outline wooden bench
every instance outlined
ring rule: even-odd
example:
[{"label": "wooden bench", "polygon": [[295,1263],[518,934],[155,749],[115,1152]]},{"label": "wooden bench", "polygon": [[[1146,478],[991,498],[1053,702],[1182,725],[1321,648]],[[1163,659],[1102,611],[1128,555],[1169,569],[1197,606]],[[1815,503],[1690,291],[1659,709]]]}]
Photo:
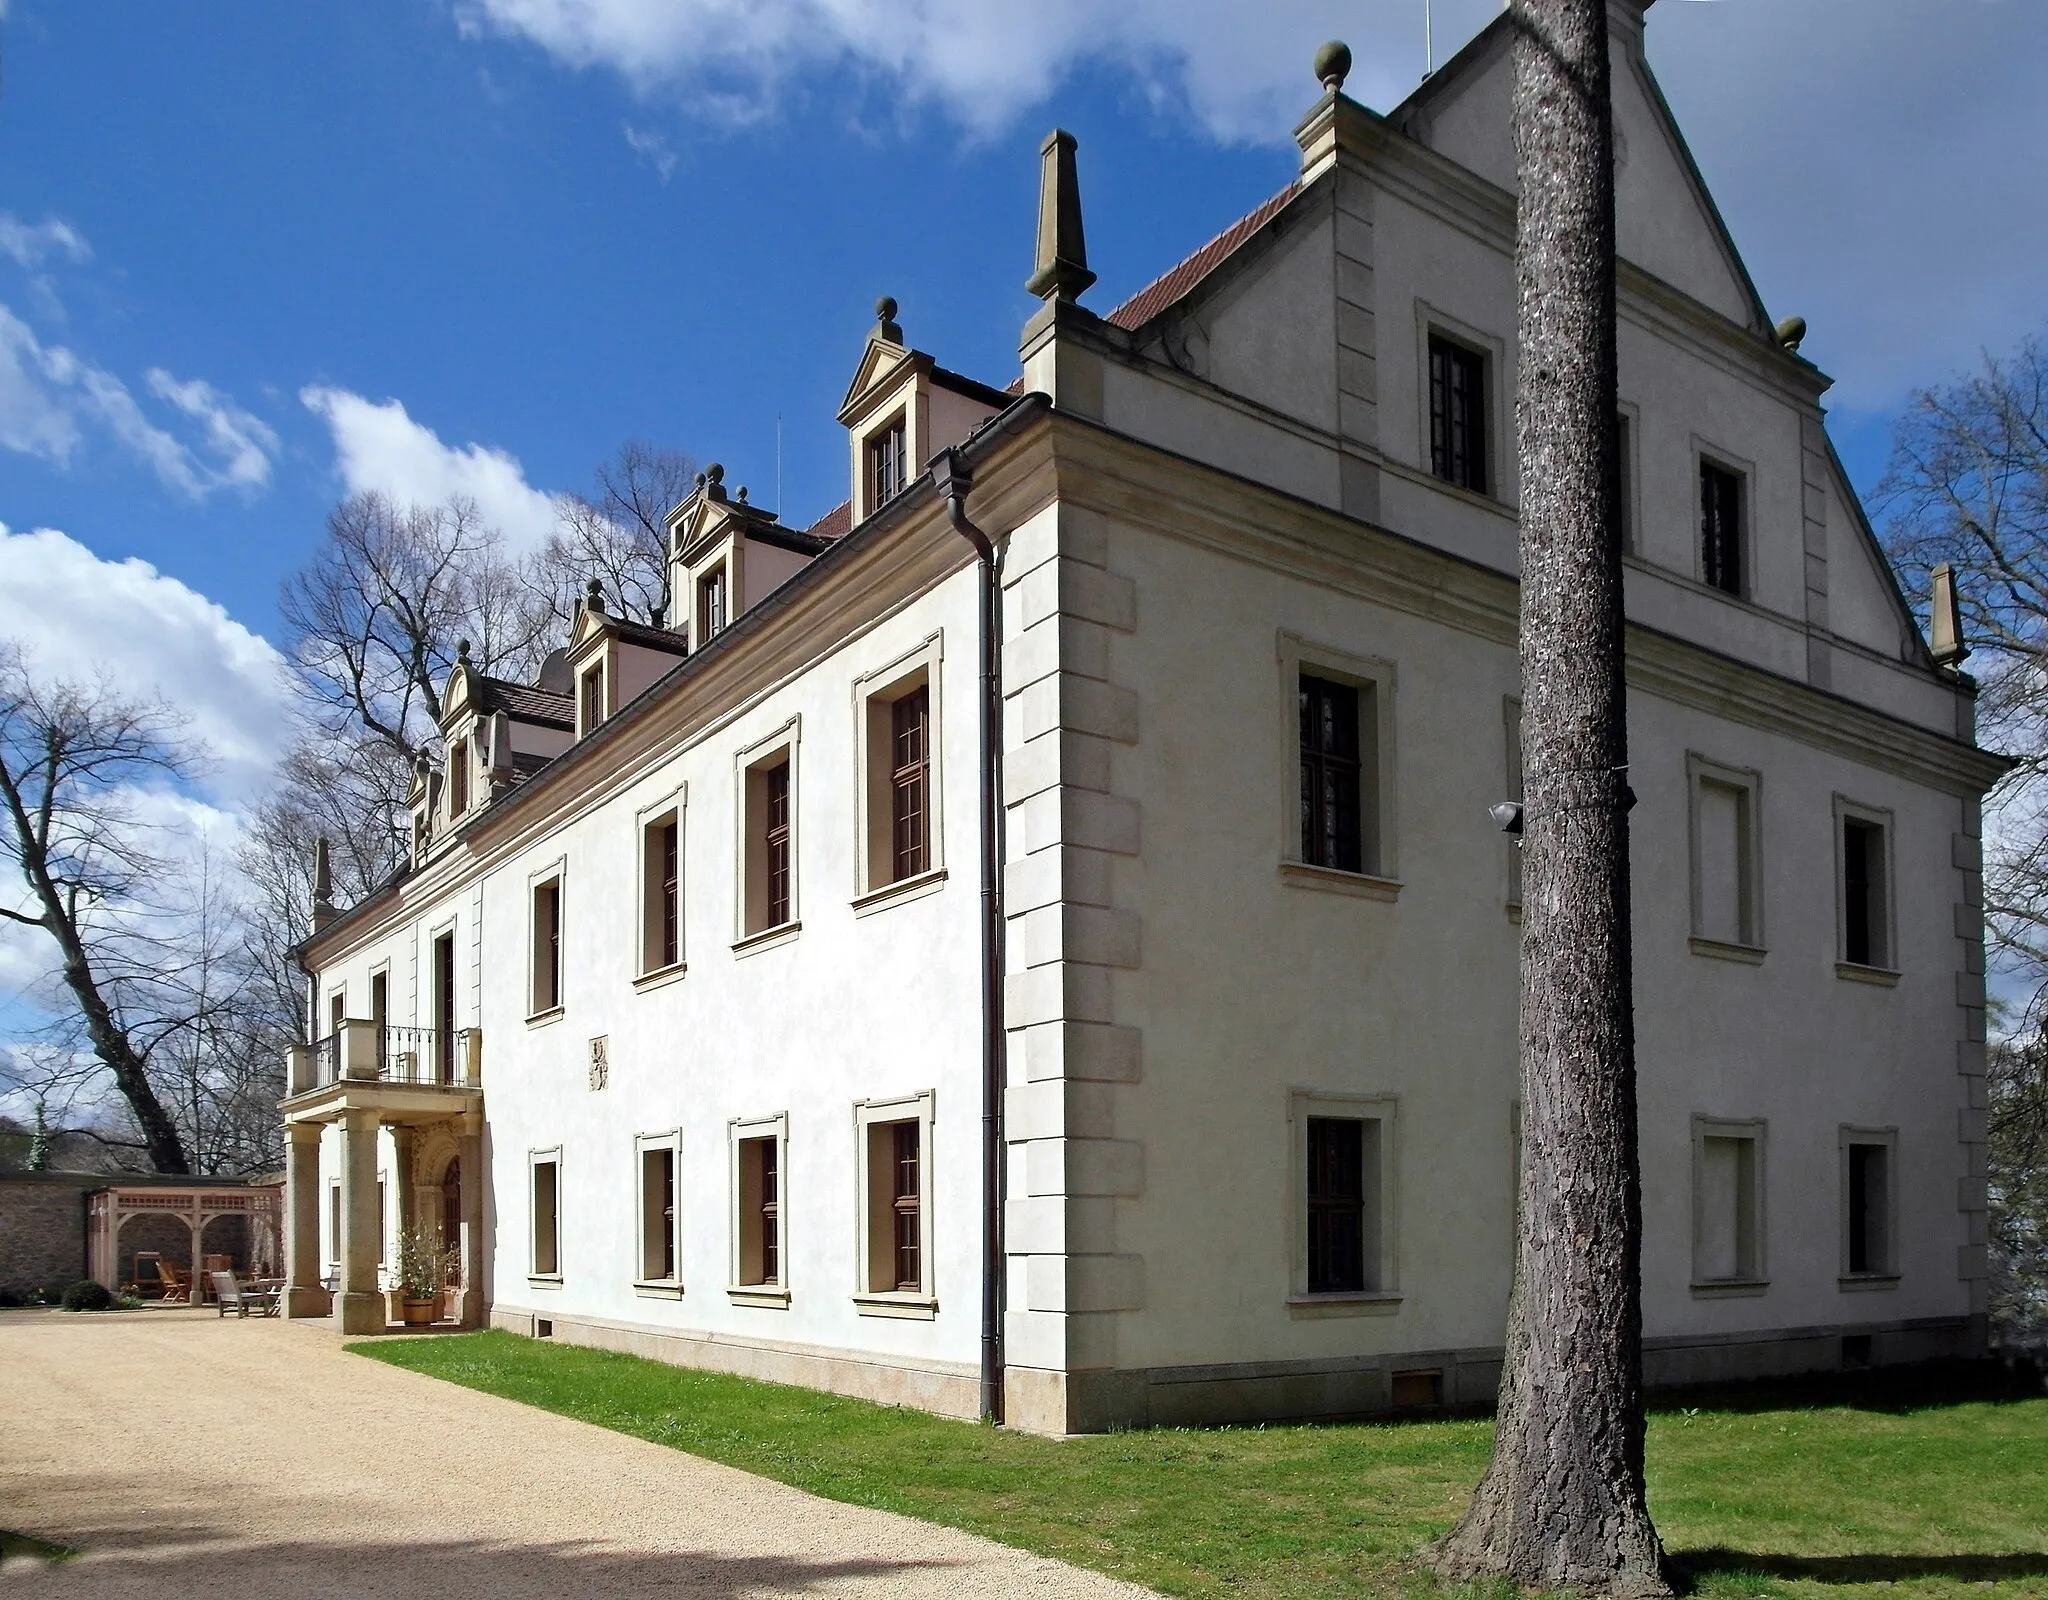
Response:
[{"label": "wooden bench", "polygon": [[246,1318],[253,1309],[258,1316],[274,1316],[278,1314],[279,1296],[277,1290],[245,1287],[238,1283],[232,1271],[214,1270],[209,1275],[220,1316],[225,1317],[232,1308],[239,1317]]}]

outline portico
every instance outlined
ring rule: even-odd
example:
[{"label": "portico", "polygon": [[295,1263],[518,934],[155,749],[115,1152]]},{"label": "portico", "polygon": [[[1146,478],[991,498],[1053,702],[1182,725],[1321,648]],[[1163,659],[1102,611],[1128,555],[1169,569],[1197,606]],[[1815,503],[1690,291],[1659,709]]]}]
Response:
[{"label": "portico", "polygon": [[[439,1215],[443,1235],[459,1252],[459,1288],[454,1312],[462,1327],[480,1326],[483,1319],[483,1108],[479,1030],[431,1030],[382,1026],[370,1020],[345,1020],[326,1040],[288,1048],[289,1095],[282,1104],[287,1134],[287,1317],[330,1319],[342,1333],[383,1333],[389,1321],[383,1276],[384,1208],[379,1194],[382,1135],[389,1130],[399,1234],[427,1216]],[[321,1255],[322,1148],[329,1128],[335,1129],[334,1275],[325,1271]],[[445,1202],[434,1199],[452,1180]]]}]

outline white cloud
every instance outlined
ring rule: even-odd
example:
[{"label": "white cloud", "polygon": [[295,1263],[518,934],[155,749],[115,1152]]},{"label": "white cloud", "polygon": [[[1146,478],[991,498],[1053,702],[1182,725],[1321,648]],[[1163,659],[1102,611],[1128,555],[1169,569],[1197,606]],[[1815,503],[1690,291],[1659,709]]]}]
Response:
[{"label": "white cloud", "polygon": [[36,269],[53,256],[60,256],[74,264],[89,260],[92,253],[88,243],[70,223],[51,217],[38,224],[26,224],[10,213],[0,212],[0,252],[25,270]]},{"label": "white cloud", "polygon": [[436,505],[458,496],[474,500],[485,521],[522,549],[537,547],[555,530],[557,499],[527,483],[518,460],[502,450],[474,443],[461,447],[446,445],[432,429],[412,419],[396,398],[379,403],[344,389],[313,386],[301,390],[301,401],[326,422],[332,434],[342,479],[352,493],[379,492],[402,504]]},{"label": "white cloud", "polygon": [[624,124],[622,130],[627,145],[654,167],[661,183],[666,187],[678,162],[678,156],[658,130],[637,128],[630,124]]},{"label": "white cloud", "polygon": [[[189,731],[211,750],[212,768],[201,779],[200,793],[233,806],[265,787],[285,733],[291,705],[281,657],[268,642],[230,617],[224,608],[139,558],[108,562],[58,530],[44,529],[15,534],[0,523],[0,635],[22,645],[38,668],[52,677],[90,679],[103,671],[123,693],[138,698],[161,697],[189,718]],[[186,813],[197,807],[219,816],[211,802],[189,794],[173,802]]]},{"label": "white cloud", "polygon": [[259,488],[267,482],[278,439],[267,426],[200,379],[182,384],[158,368],[147,379],[151,393],[200,426],[200,438],[190,444],[150,420],[126,385],[117,376],[61,345],[45,345],[30,326],[0,304],[0,447],[69,465],[77,457],[89,428],[103,431],[152,468],[163,482],[196,500],[224,487]]}]

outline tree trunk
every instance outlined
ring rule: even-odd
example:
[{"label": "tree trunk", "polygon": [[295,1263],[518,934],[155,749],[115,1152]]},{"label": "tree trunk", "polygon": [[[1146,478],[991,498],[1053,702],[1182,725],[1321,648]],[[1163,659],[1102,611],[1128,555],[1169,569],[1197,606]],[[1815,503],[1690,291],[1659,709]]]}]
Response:
[{"label": "tree trunk", "polygon": [[1454,1580],[1502,1575],[1519,1584],[1634,1597],[1667,1593],[1659,1541],[1645,1504],[1640,1343],[1640,1185],[1632,1030],[1622,584],[1618,507],[1612,138],[1607,0],[1513,0],[1513,120],[1520,194],[1516,258],[1518,293],[1522,719],[1525,795],[1520,1022],[1522,1144],[1517,1247],[1493,1460],[1464,1517],[1436,1550],[1438,1572]]},{"label": "tree trunk", "polygon": [[80,1008],[95,1055],[110,1070],[141,1131],[154,1172],[186,1175],[191,1169],[178,1129],[156,1094],[144,1062],[101,993],[87,953],[74,925],[60,908],[52,907],[47,924],[58,940],[63,958],[63,976]]}]

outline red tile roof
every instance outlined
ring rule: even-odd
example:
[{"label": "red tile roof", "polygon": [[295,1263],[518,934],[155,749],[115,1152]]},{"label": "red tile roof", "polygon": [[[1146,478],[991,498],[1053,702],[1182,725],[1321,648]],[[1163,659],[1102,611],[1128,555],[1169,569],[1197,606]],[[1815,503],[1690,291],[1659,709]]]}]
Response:
[{"label": "red tile roof", "polygon": [[803,531],[812,537],[830,540],[842,537],[851,529],[851,504],[850,499],[829,511]]},{"label": "red tile roof", "polygon": [[1108,314],[1106,321],[1132,331],[1187,295],[1278,212],[1298,191],[1298,183],[1291,184],[1206,244]]}]

